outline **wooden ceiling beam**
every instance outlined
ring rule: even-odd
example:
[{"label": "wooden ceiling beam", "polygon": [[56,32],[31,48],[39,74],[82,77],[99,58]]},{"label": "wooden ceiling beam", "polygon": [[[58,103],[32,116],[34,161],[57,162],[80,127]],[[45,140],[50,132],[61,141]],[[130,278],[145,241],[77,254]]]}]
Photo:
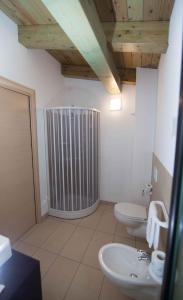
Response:
[{"label": "wooden ceiling beam", "polygon": [[108,48],[106,38],[97,13],[96,8],[93,1],[87,0],[57,0],[53,1],[49,0],[42,0],[42,1],[51,14],[84,58],[90,66],[97,76],[103,83],[109,93],[114,94],[118,94],[121,90],[121,86],[120,79],[111,54]]},{"label": "wooden ceiling beam", "polygon": [[132,22],[119,22],[113,23],[113,27],[109,22],[103,23],[103,28],[106,35],[107,39],[112,45],[113,51],[118,52],[129,52],[152,53],[165,53],[167,49],[168,45],[168,37],[169,21],[136,21]]},{"label": "wooden ceiling beam", "polygon": [[[169,22],[165,21],[147,21],[143,22],[108,22],[102,23],[102,25],[105,35],[107,41],[112,45],[113,51],[118,52],[127,52],[150,53],[165,53],[168,45],[168,30]],[[48,25],[31,25],[27,26],[21,25],[18,26],[18,32],[19,40],[24,46],[28,48],[45,49],[72,50],[76,49],[75,45],[71,41],[60,27],[58,24]]]},{"label": "wooden ceiling beam", "polygon": [[64,32],[57,23],[52,25],[31,25],[27,26],[21,25],[18,26],[18,36],[19,42],[28,48],[37,49],[58,50],[76,50],[76,48],[74,45]]},{"label": "wooden ceiling beam", "polygon": [[[63,75],[63,76],[73,78],[85,79],[92,80],[98,80],[97,76],[89,66],[75,65],[66,65],[62,64],[61,71]],[[134,69],[126,69],[118,68],[118,72],[120,76],[121,83],[135,84],[136,82],[136,70]]]}]

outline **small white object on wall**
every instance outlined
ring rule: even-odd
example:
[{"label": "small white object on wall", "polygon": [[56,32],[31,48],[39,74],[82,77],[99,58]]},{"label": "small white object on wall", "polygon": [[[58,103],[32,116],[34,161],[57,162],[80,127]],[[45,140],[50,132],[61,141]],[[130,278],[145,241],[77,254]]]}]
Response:
[{"label": "small white object on wall", "polygon": [[159,250],[156,250],[152,252],[151,259],[151,263],[149,265],[149,272],[153,279],[157,282],[161,284],[162,284],[163,273],[164,269],[165,259],[166,256],[164,252]]},{"label": "small white object on wall", "polygon": [[154,178],[154,180],[157,184],[158,180],[158,170],[156,166],[154,166],[153,174]]}]

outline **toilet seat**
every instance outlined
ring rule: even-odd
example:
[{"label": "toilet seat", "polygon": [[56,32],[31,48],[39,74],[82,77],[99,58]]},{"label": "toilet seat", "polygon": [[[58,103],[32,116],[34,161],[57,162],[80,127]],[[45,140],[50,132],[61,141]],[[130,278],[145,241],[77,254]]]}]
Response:
[{"label": "toilet seat", "polygon": [[114,208],[116,217],[117,215],[124,218],[131,219],[139,221],[144,222],[147,220],[147,214],[146,207],[142,205],[138,205],[133,203],[122,202],[124,203],[117,203]]}]

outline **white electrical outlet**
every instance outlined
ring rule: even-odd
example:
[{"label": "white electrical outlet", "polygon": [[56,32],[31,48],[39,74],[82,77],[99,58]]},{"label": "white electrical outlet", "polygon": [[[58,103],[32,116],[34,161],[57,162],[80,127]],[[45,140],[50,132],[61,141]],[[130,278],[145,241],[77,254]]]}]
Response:
[{"label": "white electrical outlet", "polygon": [[154,182],[158,182],[158,170],[156,166],[154,166],[153,172]]}]

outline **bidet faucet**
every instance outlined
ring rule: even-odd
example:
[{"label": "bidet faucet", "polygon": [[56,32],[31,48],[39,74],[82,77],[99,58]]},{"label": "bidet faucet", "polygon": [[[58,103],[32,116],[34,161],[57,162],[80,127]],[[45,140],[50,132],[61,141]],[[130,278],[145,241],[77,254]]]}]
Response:
[{"label": "bidet faucet", "polygon": [[147,252],[143,250],[138,249],[140,250],[137,250],[138,254],[139,254],[138,259],[140,261],[150,261],[151,257],[150,253]]}]

